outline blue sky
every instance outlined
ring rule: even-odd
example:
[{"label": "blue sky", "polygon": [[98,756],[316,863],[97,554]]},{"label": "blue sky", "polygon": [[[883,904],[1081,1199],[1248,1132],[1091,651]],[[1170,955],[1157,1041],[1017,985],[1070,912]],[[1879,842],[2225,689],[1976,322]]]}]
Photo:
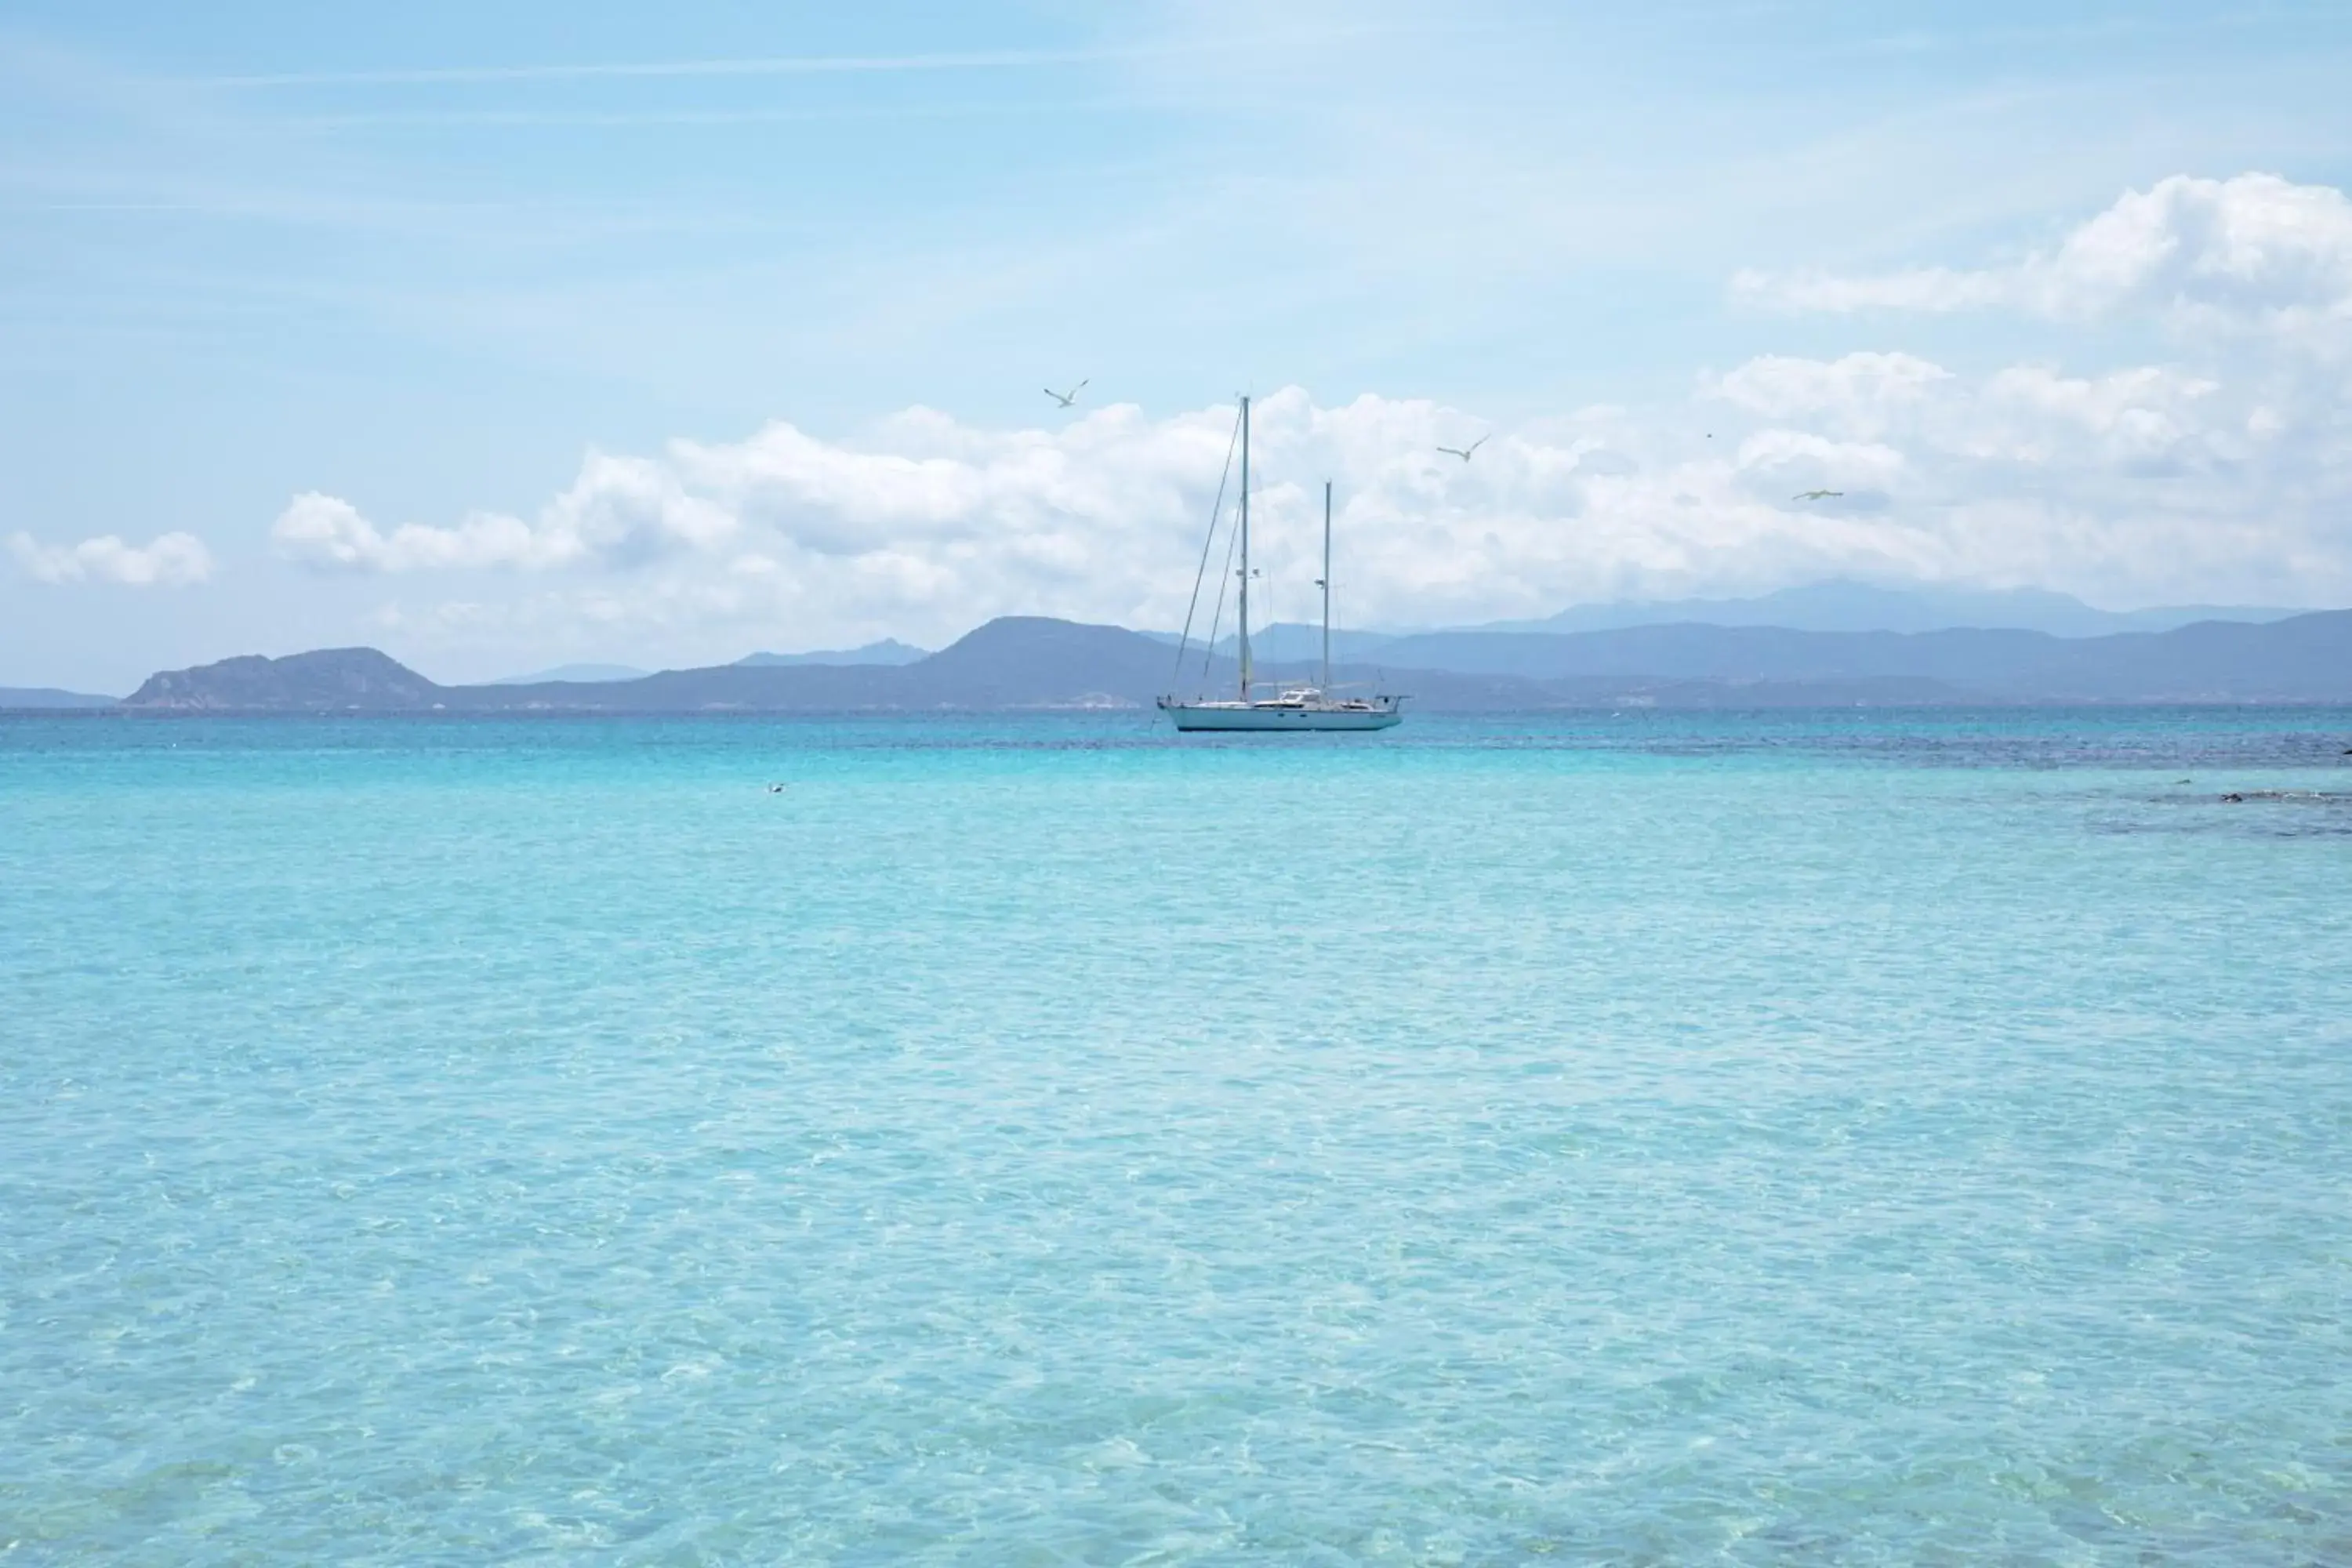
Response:
[{"label": "blue sky", "polygon": [[[1007,609],[1153,622],[1180,606],[1236,388],[1269,395],[1270,517],[1334,474],[1347,491],[1355,602],[1397,623],[1520,615],[1620,593],[1756,591],[1831,573],[2051,585],[2116,605],[2185,598],[2352,604],[2344,400],[2352,258],[2334,226],[2352,171],[2352,13],[2334,5],[74,5],[19,0],[0,29],[0,681],[124,689],[150,669],[239,653],[370,641],[447,679],[590,658],[658,664],[895,635],[930,645]],[[2111,229],[2174,257],[2226,232],[2270,248],[2108,288],[2092,252]],[[1433,441],[1493,431],[1492,468],[1446,472]],[[1788,512],[1799,476],[1853,492],[1842,511]],[[1066,416],[1038,389],[1083,377],[1087,396]]]}]

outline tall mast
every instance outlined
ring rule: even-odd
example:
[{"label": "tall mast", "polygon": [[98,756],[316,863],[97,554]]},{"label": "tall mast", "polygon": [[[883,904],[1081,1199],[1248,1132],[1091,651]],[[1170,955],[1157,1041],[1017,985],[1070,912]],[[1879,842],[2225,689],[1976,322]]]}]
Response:
[{"label": "tall mast", "polygon": [[1250,449],[1249,397],[1245,395],[1241,400],[1241,491],[1240,525],[1241,583],[1239,599],[1239,662],[1240,699],[1247,703],[1252,687],[1252,662],[1248,625],[1248,597],[1250,575],[1249,547],[1249,453]]},{"label": "tall mast", "polygon": [[1332,482],[1327,479],[1326,483],[1322,577],[1319,585],[1322,591],[1322,688],[1328,694],[1330,685],[1330,576]]}]

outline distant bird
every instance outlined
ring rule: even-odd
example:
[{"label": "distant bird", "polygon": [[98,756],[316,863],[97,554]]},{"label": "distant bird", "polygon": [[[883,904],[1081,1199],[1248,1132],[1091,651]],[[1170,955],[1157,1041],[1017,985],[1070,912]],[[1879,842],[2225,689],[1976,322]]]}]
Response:
[{"label": "distant bird", "polygon": [[1066,394],[1057,392],[1049,387],[1044,389],[1046,395],[1055,399],[1061,407],[1069,409],[1075,403],[1078,395],[1088,383],[1088,379],[1083,379]]},{"label": "distant bird", "polygon": [[780,794],[784,792],[786,786],[780,783],[771,783],[767,787],[767,792],[771,794]]},{"label": "distant bird", "polygon": [[1799,494],[1791,499],[1798,500],[1813,500],[1841,498],[1844,492],[1823,489],[1817,489]]},{"label": "distant bird", "polygon": [[1490,437],[1483,436],[1465,448],[1456,448],[1442,446],[1435,447],[1439,452],[1458,457],[1466,464],[1471,459],[1472,456]]}]

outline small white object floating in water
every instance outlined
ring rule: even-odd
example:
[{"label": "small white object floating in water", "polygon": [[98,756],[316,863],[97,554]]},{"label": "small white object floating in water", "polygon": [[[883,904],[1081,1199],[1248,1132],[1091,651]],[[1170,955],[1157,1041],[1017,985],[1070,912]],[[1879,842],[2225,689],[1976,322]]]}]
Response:
[{"label": "small white object floating in water", "polygon": [[[1188,700],[1171,694],[1158,698],[1158,708],[1170,716],[1178,731],[1362,731],[1390,729],[1402,721],[1402,695],[1380,694],[1366,698],[1336,698],[1330,695],[1330,604],[1331,485],[1326,481],[1322,575],[1317,584],[1322,594],[1321,682],[1283,688],[1272,698],[1256,698],[1249,629],[1250,540],[1249,528],[1249,398],[1241,398],[1238,436],[1242,464],[1238,520],[1239,580],[1238,638],[1239,689],[1234,699],[1212,700],[1203,695]],[[1195,610],[1218,519],[1213,513],[1192,600]],[[1190,609],[1177,655],[1177,672],[1181,679],[1192,623]],[[1208,641],[1209,658],[1213,658],[1215,630],[1213,620]]]}]

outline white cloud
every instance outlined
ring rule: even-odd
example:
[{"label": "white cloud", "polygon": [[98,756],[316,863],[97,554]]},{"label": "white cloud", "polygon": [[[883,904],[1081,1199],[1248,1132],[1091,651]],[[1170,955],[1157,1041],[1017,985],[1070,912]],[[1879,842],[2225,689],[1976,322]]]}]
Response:
[{"label": "white cloud", "polygon": [[[1691,406],[1638,415],[1601,408],[1498,429],[1467,466],[1434,450],[1491,428],[1484,419],[1427,401],[1371,396],[1325,408],[1294,387],[1259,400],[1255,426],[1255,605],[1289,618],[1311,613],[1323,479],[1338,482],[1340,607],[1354,623],[1427,624],[1540,615],[1573,602],[1648,594],[1751,591],[1831,574],[2044,584],[2122,602],[2226,596],[2293,602],[2352,598],[2352,542],[2332,510],[2352,459],[2342,433],[2263,380],[2229,381],[2159,365],[2081,376],[2037,363],[1967,376],[1911,354],[1864,353],[1823,360],[1765,356],[1701,381]],[[520,595],[477,576],[457,603],[388,605],[383,624],[443,640],[600,638],[599,646],[827,646],[889,634],[936,645],[995,615],[1026,613],[1171,628],[1182,621],[1233,416],[1218,407],[1158,419],[1121,405],[1050,429],[984,430],[915,408],[842,443],[775,424],[738,443],[676,442],[658,459],[593,458],[532,525],[377,531],[341,501],[300,497],[279,525],[289,547],[388,572],[436,565],[540,567]],[[668,518],[657,531],[586,520]]]},{"label": "white cloud", "polygon": [[182,531],[161,534],[144,546],[132,545],[111,534],[88,539],[73,545],[47,545],[21,531],[9,537],[9,549],[23,571],[37,581],[52,584],[94,581],[137,587],[185,585],[208,580],[215,563],[202,540]]},{"label": "white cloud", "polygon": [[1758,302],[1790,310],[1846,313],[1875,310],[1939,312],[2000,307],[2057,319],[2089,319],[2123,311],[2147,311],[2180,321],[2291,327],[2352,321],[2352,201],[2333,186],[2295,184],[2273,174],[2246,174],[2225,181],[2178,175],[2125,195],[2075,229],[2054,251],[2032,255],[2012,265],[1977,270],[1930,268],[1860,278],[1813,271],[1780,277],[1747,271],[1735,279],[1735,292]]},{"label": "white cloud", "polygon": [[381,574],[457,568],[542,569],[589,564],[626,567],[682,550],[709,549],[724,543],[737,527],[735,516],[707,500],[687,495],[672,469],[655,461],[591,454],[573,485],[543,508],[536,523],[499,513],[475,513],[448,528],[405,522],[385,533],[345,500],[314,491],[297,495],[273,525],[272,537],[281,554],[320,569]]},{"label": "white cloud", "polygon": [[[1322,480],[1338,483],[1339,607],[1353,624],[1435,624],[1542,615],[1571,603],[1653,595],[1752,592],[1832,574],[2052,586],[2103,602],[2352,603],[2352,427],[2343,419],[2341,374],[2293,332],[2183,336],[2193,363],[2072,366],[2052,358],[1965,373],[1887,346],[1826,358],[1764,355],[1697,380],[1689,403],[1637,410],[1594,408],[1507,425],[1426,400],[1366,395],[1333,407],[1289,387],[1258,401],[1253,477],[1259,608],[1297,618],[1312,610]],[[995,615],[1033,613],[1170,628],[1182,622],[1234,416],[1221,406],[1160,417],[1113,405],[1049,428],[985,429],[916,406],[840,440],[776,422],[739,441],[679,440],[647,457],[596,455],[530,519],[490,513],[382,530],[345,500],[297,496],[274,530],[281,552],[322,568],[383,574],[466,574],[461,593],[385,605],[383,624],[434,639],[715,657],[746,646],[833,646],[887,635],[936,645]],[[2084,223],[2054,251],[2001,269],[1913,273],[1786,294],[1793,303],[2007,304],[2063,322],[2131,305],[2247,324],[2352,320],[2352,207],[2338,192],[2250,174],[2230,182],[2168,179]],[[1434,450],[1490,436],[1467,465]]]}]

